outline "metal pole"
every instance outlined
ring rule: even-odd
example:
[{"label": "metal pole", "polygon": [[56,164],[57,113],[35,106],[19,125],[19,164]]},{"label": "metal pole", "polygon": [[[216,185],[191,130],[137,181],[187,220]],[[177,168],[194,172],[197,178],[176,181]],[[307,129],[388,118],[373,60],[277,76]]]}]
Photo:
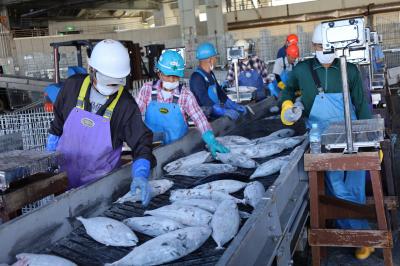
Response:
[{"label": "metal pole", "polygon": [[347,68],[346,57],[347,56],[344,55],[340,56],[341,74],[342,80],[343,94],[344,110],[345,124],[346,136],[346,140],[347,148],[345,152],[348,153],[353,153],[354,151],[352,133],[352,126],[350,110],[350,100],[348,84],[347,75]]},{"label": "metal pole", "polygon": [[236,58],[234,61],[233,59],[234,67],[235,84],[235,86],[237,94],[237,103],[240,103],[240,95],[239,90],[238,73],[238,61]]},{"label": "metal pole", "polygon": [[58,83],[60,82],[60,78],[59,65],[59,58],[58,47],[54,47],[53,51],[54,59],[55,78],[55,82]]}]

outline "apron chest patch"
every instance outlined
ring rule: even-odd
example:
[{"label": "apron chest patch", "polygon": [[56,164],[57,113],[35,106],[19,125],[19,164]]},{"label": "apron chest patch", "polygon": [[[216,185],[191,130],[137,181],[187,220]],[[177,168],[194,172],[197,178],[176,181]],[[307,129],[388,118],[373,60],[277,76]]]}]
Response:
[{"label": "apron chest patch", "polygon": [[160,113],[165,114],[169,113],[169,110],[166,108],[161,108],[159,109]]},{"label": "apron chest patch", "polygon": [[94,127],[95,124],[94,121],[88,118],[82,118],[81,120],[81,124],[86,127],[90,127],[90,128]]}]

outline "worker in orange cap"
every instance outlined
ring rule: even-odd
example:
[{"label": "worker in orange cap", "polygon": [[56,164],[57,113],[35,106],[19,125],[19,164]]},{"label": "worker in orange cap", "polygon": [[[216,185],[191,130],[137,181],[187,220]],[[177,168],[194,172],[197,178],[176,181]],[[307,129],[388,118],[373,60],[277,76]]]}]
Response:
[{"label": "worker in orange cap", "polygon": [[292,70],[297,63],[297,59],[299,58],[299,47],[295,44],[291,44],[286,49],[286,56],[276,59],[274,65],[273,69],[274,79],[268,86],[272,95],[278,97],[281,90],[285,89],[287,81]]},{"label": "worker in orange cap", "polygon": [[284,45],[279,49],[277,54],[277,58],[285,57],[286,55],[286,51],[287,47],[288,47],[293,44],[297,45],[299,40],[297,35],[295,34],[289,34],[286,39],[286,41]]}]

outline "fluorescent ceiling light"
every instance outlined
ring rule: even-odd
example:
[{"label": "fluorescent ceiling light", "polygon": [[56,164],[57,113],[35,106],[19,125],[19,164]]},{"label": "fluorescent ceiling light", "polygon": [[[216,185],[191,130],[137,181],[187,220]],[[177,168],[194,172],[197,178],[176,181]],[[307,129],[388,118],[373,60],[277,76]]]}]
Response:
[{"label": "fluorescent ceiling light", "polygon": [[199,13],[199,19],[201,22],[206,21],[207,21],[207,13]]}]

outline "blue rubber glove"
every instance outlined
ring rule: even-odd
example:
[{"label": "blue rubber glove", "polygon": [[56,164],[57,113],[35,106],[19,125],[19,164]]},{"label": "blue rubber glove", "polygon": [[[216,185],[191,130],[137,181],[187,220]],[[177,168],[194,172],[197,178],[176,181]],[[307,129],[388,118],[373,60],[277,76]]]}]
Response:
[{"label": "blue rubber glove", "polygon": [[213,114],[219,117],[222,116],[226,116],[231,119],[233,120],[237,120],[239,117],[240,116],[238,112],[234,110],[230,109],[225,109],[227,108],[222,107],[218,104],[214,104],[213,107]]},{"label": "blue rubber glove", "polygon": [[230,99],[228,98],[225,103],[225,106],[230,109],[232,109],[241,113],[244,115],[248,112],[247,111],[246,107],[241,105],[234,102]]},{"label": "blue rubber glove", "polygon": [[223,89],[231,87],[230,86],[229,82],[226,80],[222,82],[221,87]]},{"label": "blue rubber glove", "polygon": [[216,153],[229,153],[230,151],[230,150],[217,141],[212,131],[209,130],[204,133],[203,132],[202,138],[207,145],[211,153],[214,158],[216,157]]},{"label": "blue rubber glove", "polygon": [[49,133],[47,140],[46,150],[49,151],[56,151],[56,150],[60,137]]},{"label": "blue rubber glove", "polygon": [[131,185],[131,192],[134,196],[136,193],[136,189],[140,188],[141,192],[141,196],[142,206],[146,207],[149,203],[151,199],[152,190],[150,184],[149,186],[148,177],[150,174],[150,161],[141,158],[137,160],[132,164],[131,175],[133,179]]}]

